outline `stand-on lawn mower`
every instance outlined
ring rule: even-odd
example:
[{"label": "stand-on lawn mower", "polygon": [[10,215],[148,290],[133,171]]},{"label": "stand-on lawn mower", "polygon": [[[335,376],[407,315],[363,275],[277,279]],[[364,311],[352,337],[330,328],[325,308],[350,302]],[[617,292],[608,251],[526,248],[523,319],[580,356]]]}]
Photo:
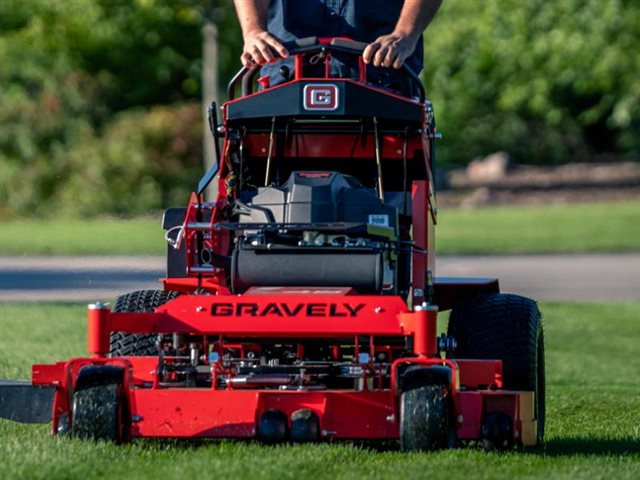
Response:
[{"label": "stand-on lawn mower", "polygon": [[[162,290],[133,292],[119,297],[113,310],[100,303],[88,306],[88,356],[48,365],[34,365],[31,383],[2,382],[2,416],[24,422],[53,421],[53,433],[124,442],[137,437],[218,437],[303,442],[339,439],[399,440],[402,450],[433,450],[469,440],[482,440],[487,448],[542,444],[545,414],[544,353],[541,317],[534,300],[499,292],[497,279],[440,278],[435,275],[434,230],[438,214],[433,183],[435,115],[418,78],[405,68],[405,77],[417,93],[415,98],[367,83],[361,45],[347,39],[304,39],[292,46],[293,72],[283,69],[284,83],[271,87],[263,77],[260,91],[252,92],[259,67],[241,69],[229,84],[229,101],[222,106],[222,124],[218,124],[215,104],[209,112],[219,163],[204,176],[186,208],[169,208],[162,220],[169,246],[167,271]],[[359,78],[335,78],[331,73],[331,57],[351,57],[358,66]],[[437,335],[437,313],[451,309],[447,334]],[[205,201],[204,191],[214,178],[219,182],[215,201]]]}]

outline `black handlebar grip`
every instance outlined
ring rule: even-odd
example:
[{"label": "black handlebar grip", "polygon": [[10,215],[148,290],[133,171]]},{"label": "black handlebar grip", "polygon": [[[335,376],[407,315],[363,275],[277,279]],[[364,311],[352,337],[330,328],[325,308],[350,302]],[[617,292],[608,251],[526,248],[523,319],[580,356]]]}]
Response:
[{"label": "black handlebar grip", "polygon": [[[318,50],[325,48],[332,50],[340,51],[361,56],[368,44],[367,43],[338,38],[332,39],[328,45],[318,44],[318,37],[306,37],[283,43],[290,55],[300,54]],[[250,69],[243,67],[238,73],[230,82],[228,88],[228,96],[231,100],[235,97],[234,93],[235,87],[238,81],[243,80],[242,85],[243,95],[247,94],[250,90],[249,82],[253,81],[253,77],[260,66],[256,65]],[[417,87],[419,93],[420,101],[423,102],[426,96],[424,87],[418,75],[404,63],[401,69]]]}]

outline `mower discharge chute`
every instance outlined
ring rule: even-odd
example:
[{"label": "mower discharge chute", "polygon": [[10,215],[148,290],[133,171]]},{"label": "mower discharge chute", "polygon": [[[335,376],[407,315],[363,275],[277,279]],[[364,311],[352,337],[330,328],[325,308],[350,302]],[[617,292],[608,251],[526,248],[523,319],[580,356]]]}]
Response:
[{"label": "mower discharge chute", "polygon": [[[467,440],[482,440],[487,447],[541,444],[544,426],[544,354],[540,315],[533,300],[500,293],[497,280],[441,278],[435,276],[434,235],[437,212],[432,172],[436,133],[433,109],[417,77],[405,68],[406,80],[417,96],[411,97],[367,83],[361,44],[343,39],[304,39],[291,48],[295,69],[282,71],[284,82],[273,87],[261,78],[262,89],[254,93],[252,87],[258,68],[243,68],[229,84],[229,101],[222,106],[222,124],[218,124],[215,105],[209,112],[220,164],[205,175],[186,208],[167,209],[162,223],[170,244],[163,290],[134,292],[119,297],[113,310],[96,303],[88,311],[88,356],[50,365],[34,365],[31,384],[2,384],[3,416],[24,421],[43,421],[42,409],[50,408],[54,434],[68,432],[79,437],[123,442],[136,437],[207,437],[256,438],[266,441],[318,441],[324,439],[399,440],[403,450],[431,450]],[[334,78],[330,66],[333,57],[352,57],[359,67],[359,78]],[[452,308],[447,334],[437,337],[436,318],[438,313]],[[205,201],[204,191],[214,178],[218,183],[216,201]]]}]

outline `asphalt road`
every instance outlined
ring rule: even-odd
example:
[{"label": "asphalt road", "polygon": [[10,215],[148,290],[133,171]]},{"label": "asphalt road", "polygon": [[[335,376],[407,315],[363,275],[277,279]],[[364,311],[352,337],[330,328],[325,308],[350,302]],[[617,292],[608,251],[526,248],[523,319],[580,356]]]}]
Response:
[{"label": "asphalt road", "polygon": [[[640,252],[631,254],[571,255],[485,256],[461,257],[439,257],[437,271],[438,276],[474,276],[499,278],[502,291],[520,294],[541,300],[610,301],[640,301]],[[164,257],[0,257],[0,301],[112,301],[117,295],[139,289],[162,288],[158,281],[164,274]]]}]

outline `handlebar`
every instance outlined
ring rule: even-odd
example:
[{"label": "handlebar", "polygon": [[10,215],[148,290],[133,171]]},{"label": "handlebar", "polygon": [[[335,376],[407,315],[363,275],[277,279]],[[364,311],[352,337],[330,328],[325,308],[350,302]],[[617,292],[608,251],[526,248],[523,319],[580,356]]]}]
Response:
[{"label": "handlebar", "polygon": [[[323,39],[316,37],[306,37],[284,44],[290,55],[300,55],[320,51],[331,51],[342,52],[360,56],[364,51],[368,44],[366,43],[341,38]],[[228,84],[227,93],[229,100],[235,99],[235,90],[238,82],[242,80],[242,96],[251,93],[251,87],[254,77],[262,66],[256,65],[250,68],[243,66]],[[417,88],[419,95],[420,101],[424,102],[426,96],[423,84],[417,74],[404,63],[401,70]]]}]

